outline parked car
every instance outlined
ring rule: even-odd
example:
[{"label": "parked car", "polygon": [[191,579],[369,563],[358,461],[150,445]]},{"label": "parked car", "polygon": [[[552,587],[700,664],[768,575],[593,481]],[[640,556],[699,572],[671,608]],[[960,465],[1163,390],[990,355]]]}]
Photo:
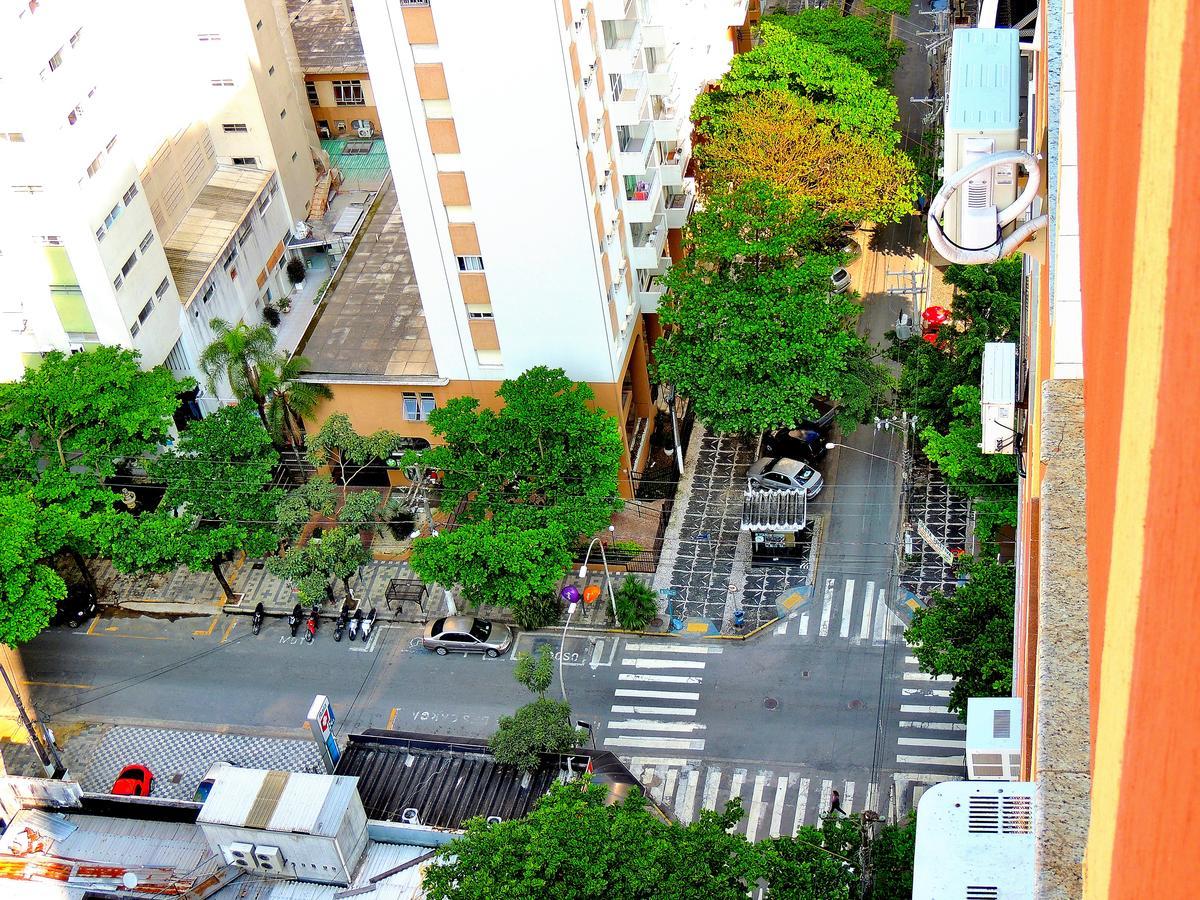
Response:
[{"label": "parked car", "polygon": [[224,767],[233,765],[228,761],[221,761],[211,765],[205,773],[204,777],[198,785],[193,797],[193,802],[200,803],[204,803],[207,799],[215,783],[216,778],[219,773]]},{"label": "parked car", "polygon": [[830,278],[832,289],[832,293],[839,294],[844,293],[849,290],[851,283],[851,276],[847,269],[843,267],[838,267],[833,273]]},{"label": "parked car", "polygon": [[490,658],[494,658],[508,651],[512,644],[514,636],[512,630],[505,625],[469,616],[441,617],[428,625],[422,640],[423,647],[443,656],[452,651],[481,652]]},{"label": "parked car", "polygon": [[791,429],[782,429],[764,434],[762,440],[762,451],[765,456],[774,457],[783,457],[812,462],[822,459],[827,453],[826,440],[820,431],[812,428],[799,427]]},{"label": "parked car", "polygon": [[845,235],[837,247],[838,251],[845,256],[844,262],[848,264],[856,260],[861,256],[862,250],[858,242],[848,235]]},{"label": "parked car", "polygon": [[823,488],[823,477],[820,472],[808,465],[797,460],[784,457],[763,457],[754,463],[747,472],[749,488],[775,490],[804,491],[809,499],[816,497]]},{"label": "parked car", "polygon": [[125,766],[120,772],[111,790],[111,794],[129,796],[146,796],[150,794],[153,782],[153,774],[146,766],[139,764],[131,764]]},{"label": "parked car", "polygon": [[812,402],[817,411],[817,418],[809,420],[804,420],[797,424],[796,428],[816,431],[824,435],[828,434],[840,409],[840,405],[821,398],[813,398]]},{"label": "parked car", "polygon": [[60,602],[54,615],[51,620],[52,625],[66,625],[71,628],[76,628],[97,612],[97,605],[95,596],[89,588],[83,585],[76,585],[68,583],[68,592],[66,597]]}]

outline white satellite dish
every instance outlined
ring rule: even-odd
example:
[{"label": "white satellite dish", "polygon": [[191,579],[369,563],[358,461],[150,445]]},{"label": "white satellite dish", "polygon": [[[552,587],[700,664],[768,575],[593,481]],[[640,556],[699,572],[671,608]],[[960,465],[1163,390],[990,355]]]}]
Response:
[{"label": "white satellite dish", "polygon": [[136,888],[139,882],[137,875],[132,872],[126,871],[122,877],[122,883],[124,887],[129,890],[132,890]]}]

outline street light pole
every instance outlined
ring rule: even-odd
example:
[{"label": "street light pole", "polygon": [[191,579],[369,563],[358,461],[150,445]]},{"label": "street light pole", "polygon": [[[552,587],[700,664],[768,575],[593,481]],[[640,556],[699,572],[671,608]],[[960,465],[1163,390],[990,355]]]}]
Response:
[{"label": "street light pole", "polygon": [[565,640],[570,621],[578,604],[577,602],[571,602],[568,606],[568,614],[565,621],[562,636],[560,643],[559,664],[559,672],[560,688],[564,704],[568,701],[565,687],[564,670],[565,648]]},{"label": "street light pole", "polygon": [[897,460],[867,451],[863,450],[845,444],[830,442],[825,443],[826,449],[843,448],[887,462],[897,464],[902,460]]},{"label": "street light pole", "polygon": [[579,570],[578,577],[582,579],[586,577],[588,561],[593,546],[599,545],[605,575],[605,580],[615,622],[618,628],[620,627],[612,584],[611,574],[607,561],[603,542],[598,537],[592,539],[585,554],[585,559]]}]

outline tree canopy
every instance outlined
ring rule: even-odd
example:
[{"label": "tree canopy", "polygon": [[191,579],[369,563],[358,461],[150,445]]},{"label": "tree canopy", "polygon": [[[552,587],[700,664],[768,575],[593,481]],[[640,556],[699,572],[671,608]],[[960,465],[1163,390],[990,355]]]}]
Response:
[{"label": "tree canopy", "polygon": [[758,856],[743,836],[727,832],[742,817],[740,803],[733,803],[723,814],[704,810],[697,821],[685,826],[665,822],[654,814],[638,789],[620,803],[605,806],[606,786],[575,783],[554,785],[526,818],[491,824],[479,819],[468,822],[466,834],[445,845],[426,872],[423,885],[427,895],[452,900],[498,900],[549,896],[564,900],[582,900],[636,897],[648,900],[742,900],[759,874]]},{"label": "tree canopy", "polygon": [[307,440],[307,454],[310,462],[316,466],[328,466],[335,483],[342,486],[343,492],[355,477],[371,465],[379,465],[399,447],[403,439],[398,433],[388,430],[379,430],[368,435],[361,435],[354,428],[348,416],[343,413],[333,413],[323,423],[315,435],[310,435]]},{"label": "tree canopy", "polygon": [[886,21],[873,16],[843,15],[838,7],[804,9],[794,14],[774,14],[763,17],[762,23],[779,28],[800,39],[820,45],[851,60],[866,70],[879,87],[889,87],[893,73],[904,51],[904,42],[891,39],[889,26]]},{"label": "tree canopy", "polygon": [[948,596],[935,591],[928,607],[916,610],[905,636],[923,671],[935,676],[950,675],[956,679],[947,706],[965,720],[968,697],[1008,697],[1011,693],[1016,577],[1013,565],[986,559],[961,557],[958,571],[968,579]]},{"label": "tree canopy", "polygon": [[200,355],[199,366],[206,376],[208,389],[216,396],[221,386],[221,377],[225,378],[236,398],[244,402],[253,403],[264,428],[270,427],[266,409],[266,400],[262,383],[263,372],[273,364],[275,334],[264,322],[254,327],[242,321],[233,326],[218,317],[209,322],[215,337]]},{"label": "tree canopy", "polygon": [[701,174],[706,185],[739,187],[748,180],[761,179],[775,186],[786,196],[844,220],[894,222],[911,212],[916,198],[915,171],[911,158],[871,136],[843,132],[821,116],[814,103],[784,91],[773,90],[732,97],[720,106],[704,127],[712,137],[696,146]]},{"label": "tree canopy", "polygon": [[67,594],[67,584],[48,562],[61,545],[62,537],[54,533],[47,520],[47,515],[34,500],[30,489],[18,493],[0,494],[0,642],[12,648],[31,640],[47,626],[55,612],[57,605]]},{"label": "tree canopy", "polygon": [[831,294],[829,276],[840,260],[817,251],[829,227],[822,217],[789,201],[764,182],[748,182],[739,190],[716,193],[693,215],[686,233],[687,255],[665,276],[669,290],[660,305],[660,319],[666,331],[654,347],[658,374],[693,400],[698,418],[715,431],[748,433],[787,426],[818,414],[812,400],[823,397],[842,404],[841,421],[849,428],[868,417],[890,383],[885,369],[870,360],[871,348],[852,328],[859,308],[848,295]]}]

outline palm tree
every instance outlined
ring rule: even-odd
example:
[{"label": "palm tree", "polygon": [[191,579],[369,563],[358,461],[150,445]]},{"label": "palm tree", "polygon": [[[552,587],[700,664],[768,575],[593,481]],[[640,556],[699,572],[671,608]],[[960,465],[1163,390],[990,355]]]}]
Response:
[{"label": "palm tree", "polygon": [[269,429],[264,392],[260,383],[263,371],[271,362],[275,344],[274,334],[267,324],[250,326],[243,322],[234,326],[217,317],[210,322],[216,338],[200,355],[200,368],[205,374],[210,391],[217,394],[217,382],[220,375],[225,375],[235,396],[242,401],[253,401],[264,427]]},{"label": "palm tree", "polygon": [[326,385],[297,380],[309,366],[309,360],[302,356],[287,358],[282,355],[276,355],[269,366],[263,369],[260,382],[265,396],[265,408],[269,430],[277,441],[290,443],[298,449],[303,443],[304,419],[313,415],[320,402],[332,398],[332,392]]}]

